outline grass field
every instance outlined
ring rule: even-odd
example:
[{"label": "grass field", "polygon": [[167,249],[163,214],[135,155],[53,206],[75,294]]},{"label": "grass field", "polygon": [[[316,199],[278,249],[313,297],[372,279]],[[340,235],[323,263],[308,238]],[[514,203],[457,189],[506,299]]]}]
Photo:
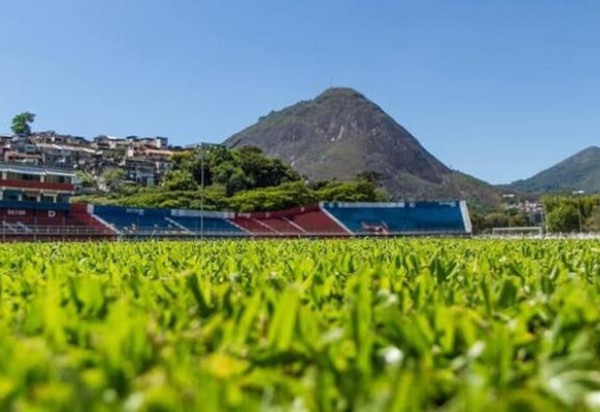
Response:
[{"label": "grass field", "polygon": [[0,410],[111,410],[268,410],[461,410],[592,410],[600,407],[600,244],[593,241],[482,241],[470,240],[441,240],[214,241],[202,243],[0,244]]}]

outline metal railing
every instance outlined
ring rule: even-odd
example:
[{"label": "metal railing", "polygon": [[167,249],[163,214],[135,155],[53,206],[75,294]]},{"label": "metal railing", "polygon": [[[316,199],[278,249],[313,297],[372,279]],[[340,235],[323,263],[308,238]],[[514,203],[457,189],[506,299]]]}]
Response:
[{"label": "metal railing", "polygon": [[8,179],[4,179],[0,178],[0,186],[16,188],[44,189],[48,189],[60,191],[72,192],[75,190],[75,186],[73,184],[52,182],[45,182],[29,180]]},{"label": "metal railing", "polygon": [[88,226],[76,226],[30,225],[14,223],[2,222],[0,229],[0,234],[3,236],[101,236],[114,235],[114,233],[108,229],[104,230]]},{"label": "metal railing", "polygon": [[349,233],[338,231],[284,232],[265,232],[253,233],[238,231],[207,231],[176,229],[140,228],[113,231],[108,228],[104,229],[88,226],[77,226],[67,225],[61,226],[53,225],[27,225],[19,222],[11,223],[3,221],[0,227],[0,239],[12,239],[21,238],[28,239],[61,238],[66,240],[70,237],[77,238],[92,238],[139,239],[144,238],[148,239],[169,238],[186,239],[219,238],[244,238],[248,239],[269,238],[335,238],[370,237],[374,238],[427,236],[432,237],[442,237],[471,236],[467,233],[458,231],[417,231],[393,232],[382,234],[365,232]]},{"label": "metal railing", "polygon": [[54,171],[61,172],[70,172],[74,173],[74,169],[72,165],[71,166],[55,164],[51,165],[39,164],[36,165],[17,161],[12,161],[0,160],[0,166],[9,167],[11,166],[25,168],[31,168],[31,167],[39,169],[43,169],[50,172]]},{"label": "metal railing", "polygon": [[125,229],[117,229],[119,236],[124,237],[132,236],[137,237],[183,237],[187,238],[204,237],[258,238],[308,238],[341,237],[403,237],[426,236],[470,236],[470,234],[463,231],[455,230],[420,230],[382,233],[378,233],[363,231],[352,233],[348,233],[340,230],[303,232],[299,231],[248,232],[240,231],[203,231],[191,229],[171,229],[149,228],[127,228]]}]

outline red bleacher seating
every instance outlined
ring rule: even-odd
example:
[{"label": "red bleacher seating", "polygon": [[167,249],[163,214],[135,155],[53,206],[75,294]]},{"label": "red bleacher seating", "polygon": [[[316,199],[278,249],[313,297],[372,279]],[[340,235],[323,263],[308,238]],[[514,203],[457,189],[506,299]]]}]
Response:
[{"label": "red bleacher seating", "polygon": [[322,211],[318,209],[295,215],[290,218],[293,222],[304,229],[308,233],[318,235],[339,235],[341,236],[349,234],[333,220]]},{"label": "red bleacher seating", "polygon": [[304,233],[304,231],[295,226],[289,221],[282,217],[283,218],[275,218],[261,219],[261,222],[273,229],[278,233],[283,234],[299,234]]},{"label": "red bleacher seating", "polygon": [[71,220],[75,225],[79,225],[89,227],[95,230],[95,232],[101,235],[114,235],[114,231],[99,221],[87,211],[87,204],[72,204],[70,207],[70,216]]},{"label": "red bleacher seating", "polygon": [[114,233],[91,216],[87,212],[85,205],[72,205],[70,211],[40,210],[26,209],[22,210],[4,209],[0,209],[0,217],[5,234],[34,234],[39,236],[50,237],[72,236],[75,238],[83,238],[101,236],[112,236]]},{"label": "red bleacher seating", "polygon": [[300,236],[321,235],[340,236],[349,235],[346,231],[315,204],[309,206],[280,211],[249,213],[239,214],[233,219],[233,223],[253,234],[265,236]]},{"label": "red bleacher seating", "polygon": [[0,220],[9,224],[15,224],[18,222],[20,222],[27,225],[35,223],[35,211],[31,210],[26,210],[4,209],[0,209]]},{"label": "red bleacher seating", "polygon": [[268,235],[275,235],[277,232],[264,224],[261,224],[257,219],[250,217],[237,217],[231,220],[234,224],[251,233],[257,234]]}]

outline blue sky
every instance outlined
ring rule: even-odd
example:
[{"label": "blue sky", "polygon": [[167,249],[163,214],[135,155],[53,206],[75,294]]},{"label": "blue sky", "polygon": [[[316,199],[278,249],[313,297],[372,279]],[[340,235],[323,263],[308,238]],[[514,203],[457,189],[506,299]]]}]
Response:
[{"label": "blue sky", "polygon": [[49,130],[91,137],[101,134],[171,137],[172,143],[219,142],[274,109],[314,97],[330,85],[353,87],[372,99],[412,133],[432,153],[451,167],[496,184],[530,176],[589,145],[600,145],[600,2],[596,0],[487,0],[356,1],[352,0],[243,1],[163,0],[1,0],[0,5],[0,132],[9,132],[11,119],[17,112],[30,111],[37,114],[33,130]]}]

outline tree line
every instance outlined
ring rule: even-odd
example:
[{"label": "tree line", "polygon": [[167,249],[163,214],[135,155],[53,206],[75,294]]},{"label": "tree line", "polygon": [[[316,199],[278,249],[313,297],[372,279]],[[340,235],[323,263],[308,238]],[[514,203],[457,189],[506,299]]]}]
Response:
[{"label": "tree line", "polygon": [[590,195],[574,194],[572,195],[555,195],[542,197],[542,201],[546,215],[546,225],[549,232],[596,232],[600,231],[600,195]]},{"label": "tree line", "polygon": [[242,212],[279,210],[308,204],[320,201],[357,201],[368,202],[389,200],[387,194],[378,185],[379,175],[369,171],[358,174],[354,180],[348,181],[327,180],[311,182],[280,160],[266,157],[259,148],[247,146],[233,151],[219,144],[176,153],[171,158],[171,168],[160,186],[144,187],[125,181],[125,172],[118,170],[109,170],[103,175],[110,192],[103,194],[78,196],[75,200],[84,202],[141,207],[183,208],[213,210],[229,210]]}]

